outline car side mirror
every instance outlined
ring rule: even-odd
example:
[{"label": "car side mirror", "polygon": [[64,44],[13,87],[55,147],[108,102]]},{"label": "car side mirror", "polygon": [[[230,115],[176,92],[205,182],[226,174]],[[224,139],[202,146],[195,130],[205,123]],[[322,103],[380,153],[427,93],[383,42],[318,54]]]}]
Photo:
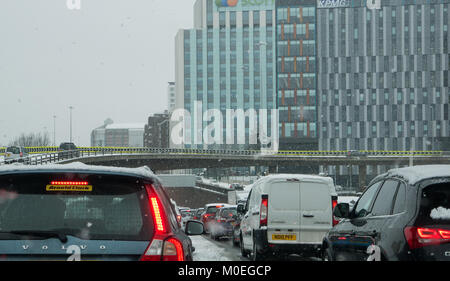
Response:
[{"label": "car side mirror", "polygon": [[192,236],[196,235],[200,235],[204,233],[204,227],[202,222],[196,221],[191,220],[187,222],[185,228],[185,233],[188,235]]},{"label": "car side mirror", "polygon": [[245,212],[245,206],[242,204],[238,204],[237,209],[237,213],[242,214],[246,213]]},{"label": "car side mirror", "polygon": [[348,203],[338,203],[333,211],[333,215],[338,218],[349,218],[350,214],[350,207]]}]

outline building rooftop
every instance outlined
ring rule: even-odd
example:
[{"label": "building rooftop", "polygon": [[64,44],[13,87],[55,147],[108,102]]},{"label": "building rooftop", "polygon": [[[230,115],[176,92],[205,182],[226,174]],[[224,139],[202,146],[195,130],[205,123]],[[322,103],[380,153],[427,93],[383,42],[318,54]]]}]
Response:
[{"label": "building rooftop", "polygon": [[145,126],[145,123],[116,123],[118,124],[113,124],[107,125],[105,129],[141,129],[143,130]]}]

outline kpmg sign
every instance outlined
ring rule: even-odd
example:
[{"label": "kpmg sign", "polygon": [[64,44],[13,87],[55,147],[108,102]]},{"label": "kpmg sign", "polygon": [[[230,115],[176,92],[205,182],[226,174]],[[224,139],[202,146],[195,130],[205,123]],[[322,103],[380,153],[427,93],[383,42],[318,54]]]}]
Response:
[{"label": "kpmg sign", "polygon": [[318,0],[317,3],[317,7],[320,8],[332,8],[345,7],[349,7],[350,5],[350,0]]},{"label": "kpmg sign", "polygon": [[360,0],[357,2],[350,0],[317,0],[317,7],[320,8],[337,8],[354,7],[367,6],[368,9],[381,9],[381,0],[364,0],[364,2],[360,2],[363,0]]},{"label": "kpmg sign", "polygon": [[253,10],[270,10],[274,9],[275,4],[275,0],[215,0],[216,8],[219,10],[225,10],[223,9],[230,10],[238,11]]}]

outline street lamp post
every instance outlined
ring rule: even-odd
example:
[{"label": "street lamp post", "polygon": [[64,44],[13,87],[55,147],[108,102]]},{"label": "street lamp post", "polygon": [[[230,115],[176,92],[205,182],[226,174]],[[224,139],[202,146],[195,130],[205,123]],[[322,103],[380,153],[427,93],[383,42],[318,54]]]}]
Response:
[{"label": "street lamp post", "polygon": [[434,109],[432,105],[430,105],[430,115],[431,113],[430,121],[431,127],[430,125],[431,129],[431,150],[434,151],[434,136],[433,123],[434,113]]},{"label": "street lamp post", "polygon": [[56,146],[56,115],[53,115],[53,146]]},{"label": "street lamp post", "polygon": [[70,142],[72,142],[72,111],[74,108],[73,106],[69,106],[70,112]]}]

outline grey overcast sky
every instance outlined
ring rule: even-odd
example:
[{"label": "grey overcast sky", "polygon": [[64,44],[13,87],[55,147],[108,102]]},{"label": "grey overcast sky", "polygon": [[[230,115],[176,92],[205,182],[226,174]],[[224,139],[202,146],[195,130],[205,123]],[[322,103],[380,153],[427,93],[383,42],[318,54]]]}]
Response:
[{"label": "grey overcast sky", "polygon": [[167,82],[174,80],[174,53],[175,35],[179,29],[193,28],[193,7],[195,0],[81,0],[81,10],[68,10],[66,0],[0,0],[0,145],[5,145],[21,133],[42,132],[47,131],[53,141],[53,116],[56,115],[56,144],[69,140],[69,106],[73,106],[73,140],[80,146],[89,146],[91,130],[101,125],[109,117],[116,123],[145,123],[150,114],[162,112],[167,108]]}]

